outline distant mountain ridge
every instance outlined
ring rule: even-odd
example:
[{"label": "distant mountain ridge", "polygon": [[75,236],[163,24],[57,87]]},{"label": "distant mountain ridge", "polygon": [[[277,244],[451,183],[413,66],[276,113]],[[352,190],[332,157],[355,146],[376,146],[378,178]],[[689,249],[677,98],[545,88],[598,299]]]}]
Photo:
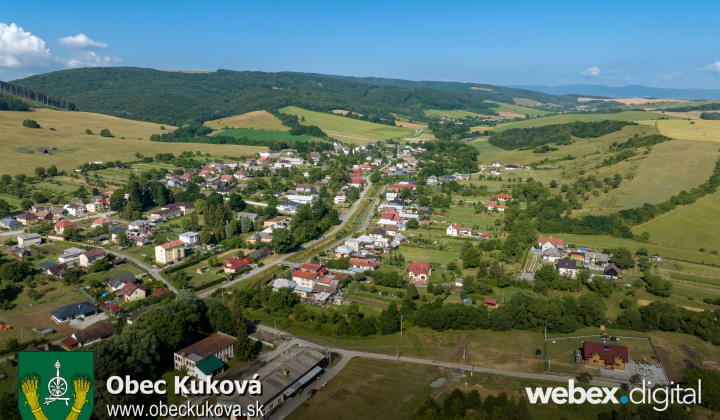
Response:
[{"label": "distant mountain ridge", "polygon": [[125,118],[177,125],[189,119],[204,121],[260,110],[275,111],[289,105],[325,112],[335,109],[342,109],[365,115],[374,115],[385,119],[396,113],[414,118],[423,118],[426,109],[464,110],[481,114],[494,113],[497,106],[485,100],[514,104],[514,98],[525,98],[544,103],[552,103],[563,106],[577,105],[576,97],[554,95],[489,85],[440,82],[418,82],[378,78],[359,78],[288,72],[277,73],[221,70],[208,73],[174,72],[132,67],[100,67],[63,70],[12,81],[15,85],[52,94],[76,104],[78,110],[107,114]]},{"label": "distant mountain ridge", "polygon": [[600,85],[594,85],[574,84],[572,85],[551,86],[533,85],[511,85],[506,87],[518,89],[525,89],[555,95],[583,95],[595,97],[620,98],[655,98],[668,99],[701,100],[720,99],[720,89],[684,89],[662,88],[651,87],[640,85],[628,85],[620,87],[616,87]]}]

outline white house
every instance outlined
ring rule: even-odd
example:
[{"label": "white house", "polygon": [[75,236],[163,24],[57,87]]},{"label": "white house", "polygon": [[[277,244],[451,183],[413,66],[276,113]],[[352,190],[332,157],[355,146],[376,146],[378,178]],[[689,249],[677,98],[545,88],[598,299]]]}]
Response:
[{"label": "white house", "polygon": [[199,242],[199,233],[190,231],[186,232],[179,235],[179,240],[185,243],[186,244],[194,244]]}]

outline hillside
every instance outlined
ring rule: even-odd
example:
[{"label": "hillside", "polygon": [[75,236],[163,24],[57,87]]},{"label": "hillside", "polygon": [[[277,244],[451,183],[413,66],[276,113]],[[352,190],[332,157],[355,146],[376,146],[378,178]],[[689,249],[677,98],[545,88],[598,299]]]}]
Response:
[{"label": "hillside", "polygon": [[599,85],[573,85],[551,86],[529,85],[514,85],[509,87],[520,89],[526,89],[553,95],[584,95],[617,98],[660,98],[689,100],[696,99],[716,99],[720,98],[720,89],[679,89],[650,87],[639,85],[629,85],[620,87],[616,87]]},{"label": "hillside", "polygon": [[[0,111],[0,130],[3,134],[3,140],[0,144],[0,156],[4,157],[1,173],[33,175],[36,167],[49,167],[53,165],[62,170],[71,170],[86,162],[117,160],[127,161],[136,159],[135,152],[151,157],[158,153],[172,152],[177,155],[186,150],[194,152],[200,148],[205,152],[220,155],[239,156],[267,149],[263,147],[203,144],[174,144],[171,151],[166,144],[150,141],[150,135],[168,132],[176,127],[166,126],[164,131],[158,124],[134,121],[98,114],[42,109],[38,109],[30,112]],[[21,123],[26,119],[34,120],[42,127],[39,129],[24,128]],[[115,137],[101,137],[98,133],[106,127]],[[36,148],[48,149],[49,154],[37,153]],[[91,135],[85,134],[87,128],[96,134]]]},{"label": "hillside", "polygon": [[391,113],[422,118],[424,109],[464,110],[481,114],[493,114],[497,106],[485,100],[515,104],[514,98],[524,98],[544,103],[578,104],[575,99],[487,85],[449,84],[438,82],[414,82],[389,79],[352,79],[328,76],[286,72],[275,73],[220,70],[210,73],[193,73],[169,72],[143,68],[113,67],[109,68],[83,68],[59,71],[30,77],[14,81],[16,85],[49,93],[75,103],[78,110],[108,114],[125,118],[169,124],[178,124],[187,119],[208,121],[259,110],[275,110],[288,106],[296,106],[309,110],[326,112],[335,109],[348,110],[358,114],[388,117]]}]

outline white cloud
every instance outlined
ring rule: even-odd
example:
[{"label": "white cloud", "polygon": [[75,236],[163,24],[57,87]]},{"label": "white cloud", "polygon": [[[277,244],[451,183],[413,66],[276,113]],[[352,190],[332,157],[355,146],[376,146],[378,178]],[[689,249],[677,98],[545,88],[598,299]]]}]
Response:
[{"label": "white cloud", "polygon": [[670,72],[668,73],[662,74],[657,77],[658,80],[663,81],[669,81],[681,78],[684,74],[680,72]]},{"label": "white cloud", "polygon": [[0,67],[11,68],[42,66],[47,65],[54,61],[54,57],[44,41],[21,28],[14,23],[7,25],[0,22]]},{"label": "white cloud", "polygon": [[720,72],[720,61],[716,61],[716,62],[702,67],[698,70],[707,71]]},{"label": "white cloud", "polygon": [[596,77],[600,75],[601,71],[598,66],[594,66],[589,68],[582,72],[580,72],[580,75],[584,77]]},{"label": "white cloud", "polygon": [[87,51],[76,55],[71,58],[65,60],[66,64],[71,68],[84,67],[99,67],[110,66],[114,63],[122,62],[121,58],[113,56],[101,56],[91,51]]},{"label": "white cloud", "polygon": [[70,36],[64,37],[58,40],[58,44],[65,47],[76,49],[89,49],[104,48],[108,48],[108,44],[106,43],[95,41],[91,39],[82,33],[75,36]]}]

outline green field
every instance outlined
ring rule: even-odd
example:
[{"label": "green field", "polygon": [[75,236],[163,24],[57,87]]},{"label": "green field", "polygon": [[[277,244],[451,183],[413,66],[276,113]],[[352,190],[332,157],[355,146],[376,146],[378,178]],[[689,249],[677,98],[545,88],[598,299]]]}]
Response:
[{"label": "green field", "polygon": [[221,135],[231,136],[235,138],[247,137],[251,139],[268,140],[300,141],[306,141],[311,139],[314,137],[307,135],[292,135],[288,132],[238,128],[231,128],[212,135],[214,136]]},{"label": "green field", "polygon": [[431,115],[443,118],[449,117],[463,119],[469,117],[485,117],[485,115],[474,113],[468,111],[458,110],[446,110],[428,109],[424,111],[426,115]]},{"label": "green field", "polygon": [[720,142],[720,121],[712,120],[695,120],[691,121],[683,120],[664,120],[656,122],[661,134],[674,138],[688,140],[693,140],[710,142],[715,143]]},{"label": "green field", "polygon": [[304,125],[316,125],[331,137],[336,138],[341,141],[347,143],[365,144],[377,141],[405,137],[414,134],[416,130],[405,128],[373,123],[368,122],[331,114],[311,111],[296,107],[291,106],[280,109],[281,112],[294,115],[305,118]]},{"label": "green field", "polygon": [[287,419],[363,419],[372,418],[395,419],[405,419],[424,402],[434,389],[428,385],[434,380],[445,376],[438,367],[371,359],[355,358],[350,360],[337,376],[332,379],[325,388],[317,382],[307,386],[318,389],[317,393],[289,415]]},{"label": "green field", "polygon": [[[675,118],[668,116],[663,116],[662,114],[640,111],[624,111],[624,112],[604,114],[602,113],[589,113],[567,114],[551,115],[546,117],[508,123],[506,124],[500,124],[493,129],[497,131],[502,131],[511,128],[529,128],[557,124],[564,124],[578,121],[585,122],[601,121],[606,120],[629,121],[656,120],[659,118]],[[481,128],[483,130],[488,128]]]},{"label": "green field", "polygon": [[653,145],[651,153],[645,155],[642,149],[638,150],[637,156],[616,164],[591,171],[600,179],[619,173],[625,178],[619,188],[610,190],[607,194],[602,193],[596,197],[591,194],[589,200],[583,204],[583,209],[575,214],[609,214],[625,209],[639,207],[646,203],[654,204],[665,201],[684,190],[688,191],[706,181],[711,174],[720,155],[716,144],[705,142],[675,140]]},{"label": "green field", "polygon": [[[187,143],[175,143],[171,145],[149,141],[151,135],[166,133],[175,127],[165,126],[166,130],[161,130],[159,124],[129,120],[98,114],[62,111],[47,109],[38,109],[31,112],[0,111],[0,130],[3,140],[0,146],[0,154],[4,157],[2,173],[33,175],[37,166],[47,167],[54,165],[61,170],[73,170],[85,162],[118,160],[127,161],[136,160],[135,153],[139,152],[147,156],[170,151],[177,155],[186,150],[194,152],[200,148],[206,152],[221,156],[238,156],[247,155],[268,149],[264,147],[206,144],[201,147],[197,144]],[[33,129],[21,127],[24,119],[33,119],[43,128]],[[44,148],[48,150],[53,147],[58,150],[50,150],[50,154],[28,153],[32,148]],[[109,129],[115,138],[101,137],[98,133],[105,128]],[[86,129],[90,129],[96,134],[90,135],[84,134]],[[56,131],[48,130],[53,127]]]},{"label": "green field", "polygon": [[670,246],[681,247],[694,250],[705,248],[707,252],[716,251],[720,252],[720,218],[718,214],[720,207],[720,192],[699,199],[696,203],[686,206],[682,206],[633,229],[635,233],[649,232],[651,241],[666,244]]},{"label": "green field", "polygon": [[720,100],[708,100],[706,101],[700,101],[678,102],[665,102],[667,103],[660,102],[648,105],[647,108],[663,109],[681,107],[690,106],[694,106],[712,103],[720,103]]},{"label": "green field", "polygon": [[[527,115],[533,116],[544,116],[552,113],[551,112],[517,105],[513,105],[497,102],[487,100],[483,102],[498,104],[500,106],[494,110],[502,116],[503,116],[503,113],[516,114],[518,116],[523,118]],[[512,115],[506,115],[509,116],[514,116]]]}]

